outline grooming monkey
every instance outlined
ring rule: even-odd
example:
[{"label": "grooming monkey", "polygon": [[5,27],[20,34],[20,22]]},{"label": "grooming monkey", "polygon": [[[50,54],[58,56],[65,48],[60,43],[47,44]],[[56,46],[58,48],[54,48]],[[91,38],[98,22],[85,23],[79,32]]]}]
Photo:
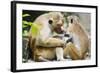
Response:
[{"label": "grooming monkey", "polygon": [[[88,52],[89,54],[90,52],[90,40],[87,33],[80,22],[77,16],[71,15],[72,16],[68,16],[68,20],[69,24],[68,25],[67,32],[68,32],[72,35],[73,39],[73,44],[71,43],[69,44],[74,46],[69,46],[72,48],[68,48],[70,56],[72,57],[75,56],[71,53],[74,52],[71,50],[75,50],[74,51],[76,55],[74,58],[77,59],[85,59]],[[68,43],[67,45],[69,45]]]},{"label": "grooming monkey", "polygon": [[[40,33],[36,38],[34,35],[33,36],[30,28],[30,32],[29,34],[30,38],[30,43],[29,43],[32,50],[33,59],[36,61],[46,61],[55,60],[53,59],[57,58],[57,60],[64,60],[64,58],[62,57],[70,56],[71,59],[75,60],[80,59],[84,59],[86,55],[86,54],[89,50],[89,40],[87,35],[85,31],[79,22],[77,17],[75,16],[69,16],[68,19],[69,23],[69,27],[67,29],[69,30],[67,30],[73,37],[73,39],[74,43],[67,43],[65,47],[63,47],[65,43],[62,39],[58,38],[54,38],[56,37],[52,34],[55,32],[58,34],[64,33],[63,32],[64,30],[60,27],[62,27],[64,22],[63,19],[63,15],[59,12],[49,12],[51,13],[47,13],[39,16],[34,22],[35,23],[41,27],[40,29]],[[75,24],[74,26],[71,26],[71,24]],[[76,26],[76,24],[76,23],[80,24]],[[74,32],[75,30],[75,34]]]},{"label": "grooming monkey", "polygon": [[39,16],[39,18],[38,16],[34,22],[36,25],[40,26],[39,30],[39,34],[36,36],[35,37],[32,33],[32,26],[29,32],[29,45],[32,50],[32,56],[35,61],[45,61],[54,60],[56,57],[58,61],[59,60],[64,60],[63,55],[64,52],[62,47],[63,47],[65,43],[64,42],[62,39],[53,37],[53,33],[55,32],[58,33],[58,34],[63,32],[62,28],[60,27],[62,27],[64,23],[63,16],[60,12],[48,12],[50,13],[46,13],[42,15]]}]

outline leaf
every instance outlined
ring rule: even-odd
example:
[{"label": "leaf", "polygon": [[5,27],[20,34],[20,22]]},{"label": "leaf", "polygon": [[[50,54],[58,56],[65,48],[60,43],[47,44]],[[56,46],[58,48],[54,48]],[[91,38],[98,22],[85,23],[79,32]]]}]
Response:
[{"label": "leaf", "polygon": [[38,24],[33,24],[31,29],[32,35],[36,36],[39,35],[40,27]]},{"label": "leaf", "polygon": [[26,28],[28,26],[26,25],[22,25],[22,28]]},{"label": "leaf", "polygon": [[23,20],[22,23],[23,25],[27,25],[31,26],[33,23],[32,22],[28,22]]},{"label": "leaf", "polygon": [[33,24],[33,22],[28,22],[29,24],[28,25],[32,26]]},{"label": "leaf", "polygon": [[24,17],[31,16],[29,14],[23,14],[22,17]]},{"label": "leaf", "polygon": [[25,30],[24,29],[23,36],[28,36],[28,32],[29,31]]},{"label": "leaf", "polygon": [[25,24],[30,24],[28,22],[23,20],[22,23]]}]

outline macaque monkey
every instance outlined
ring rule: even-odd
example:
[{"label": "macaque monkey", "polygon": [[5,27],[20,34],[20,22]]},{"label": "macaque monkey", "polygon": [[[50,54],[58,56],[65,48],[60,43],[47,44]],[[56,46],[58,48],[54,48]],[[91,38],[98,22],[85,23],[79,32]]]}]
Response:
[{"label": "macaque monkey", "polygon": [[63,52],[64,52],[62,47],[63,47],[65,43],[62,39],[53,37],[53,33],[55,32],[58,33],[58,34],[63,32],[61,27],[62,27],[64,23],[63,16],[60,12],[51,12],[43,14],[36,18],[37,19],[33,22],[36,24],[41,27],[39,29],[39,34],[36,36],[35,37],[32,33],[32,27],[30,28],[29,35],[29,45],[32,50],[32,55],[34,60],[37,61],[45,61],[54,60],[56,57],[58,61],[59,60],[64,60],[63,56]]},{"label": "macaque monkey", "polygon": [[[68,51],[70,56],[72,57],[70,58],[77,59],[85,59],[88,52],[89,54],[90,52],[90,40],[87,33],[80,22],[77,16],[71,15],[72,16],[68,16],[68,25],[67,32],[72,35],[73,39],[73,43],[71,43],[67,44],[67,49],[70,51]],[[71,48],[68,47],[69,45],[70,47]]]}]

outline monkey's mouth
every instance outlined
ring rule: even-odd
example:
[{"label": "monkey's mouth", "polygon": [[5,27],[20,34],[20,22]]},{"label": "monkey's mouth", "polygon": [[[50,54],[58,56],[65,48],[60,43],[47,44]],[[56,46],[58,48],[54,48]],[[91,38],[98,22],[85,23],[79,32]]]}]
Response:
[{"label": "monkey's mouth", "polygon": [[57,26],[58,27],[54,28],[54,31],[59,34],[62,34],[64,32],[62,28],[61,27],[63,26]]}]

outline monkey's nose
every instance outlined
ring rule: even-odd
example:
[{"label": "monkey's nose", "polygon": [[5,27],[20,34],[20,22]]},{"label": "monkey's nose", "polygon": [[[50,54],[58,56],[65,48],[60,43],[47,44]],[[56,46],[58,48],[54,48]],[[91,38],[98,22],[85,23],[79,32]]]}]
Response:
[{"label": "monkey's nose", "polygon": [[59,20],[57,23],[57,26],[63,26],[63,20]]},{"label": "monkey's nose", "polygon": [[59,27],[63,26],[63,24],[57,24],[58,28]]}]

